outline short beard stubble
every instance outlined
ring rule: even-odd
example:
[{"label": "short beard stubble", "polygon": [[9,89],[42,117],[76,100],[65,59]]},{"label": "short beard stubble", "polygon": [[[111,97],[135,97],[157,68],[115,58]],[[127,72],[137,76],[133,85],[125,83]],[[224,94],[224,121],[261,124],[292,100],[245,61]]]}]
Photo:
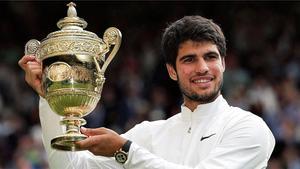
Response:
[{"label": "short beard stubble", "polygon": [[223,85],[223,78],[221,79],[219,84],[213,89],[213,91],[207,94],[200,95],[196,94],[198,93],[190,92],[180,84],[180,81],[178,77],[177,76],[178,80],[178,84],[181,91],[183,95],[192,101],[199,102],[201,104],[209,103],[214,101],[218,96]]}]

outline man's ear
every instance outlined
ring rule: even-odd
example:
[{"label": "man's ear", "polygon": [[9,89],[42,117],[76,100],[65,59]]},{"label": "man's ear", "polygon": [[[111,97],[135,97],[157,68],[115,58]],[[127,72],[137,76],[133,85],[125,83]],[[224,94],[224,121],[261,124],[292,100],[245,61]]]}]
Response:
[{"label": "man's ear", "polygon": [[225,57],[222,57],[222,60],[223,72],[225,71]]},{"label": "man's ear", "polygon": [[172,80],[177,81],[177,74],[175,69],[172,65],[168,64],[166,64],[168,72],[169,75]]}]

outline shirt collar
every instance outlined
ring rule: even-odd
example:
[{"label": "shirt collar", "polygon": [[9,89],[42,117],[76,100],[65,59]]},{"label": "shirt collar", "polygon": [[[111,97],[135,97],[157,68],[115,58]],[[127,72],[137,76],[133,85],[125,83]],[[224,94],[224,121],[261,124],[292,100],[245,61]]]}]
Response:
[{"label": "shirt collar", "polygon": [[220,95],[212,102],[204,104],[199,104],[194,111],[192,111],[187,107],[183,105],[181,107],[181,113],[183,120],[194,120],[204,118],[210,115],[211,116],[215,114],[226,110],[224,109],[230,106],[228,105],[227,101],[222,97],[224,96]]}]

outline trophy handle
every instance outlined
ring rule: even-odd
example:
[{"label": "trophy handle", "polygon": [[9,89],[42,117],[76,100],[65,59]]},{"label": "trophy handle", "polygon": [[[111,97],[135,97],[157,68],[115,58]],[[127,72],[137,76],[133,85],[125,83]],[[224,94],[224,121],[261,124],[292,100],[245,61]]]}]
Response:
[{"label": "trophy handle", "polygon": [[113,27],[111,27],[105,30],[103,37],[103,40],[106,44],[108,46],[108,50],[111,45],[115,45],[114,46],[108,57],[105,59],[103,64],[101,68],[101,72],[104,73],[107,67],[114,57],[119,49],[120,48],[122,35],[118,28]]},{"label": "trophy handle", "polygon": [[36,51],[38,51],[40,44],[40,42],[39,41],[35,39],[32,39],[28,41],[25,45],[25,49],[24,51],[25,55],[35,55],[37,58],[38,52]]}]

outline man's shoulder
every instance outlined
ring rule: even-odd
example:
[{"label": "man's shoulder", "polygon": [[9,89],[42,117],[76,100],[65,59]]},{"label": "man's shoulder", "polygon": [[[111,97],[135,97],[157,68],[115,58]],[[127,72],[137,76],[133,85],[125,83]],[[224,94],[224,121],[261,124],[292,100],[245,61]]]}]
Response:
[{"label": "man's shoulder", "polygon": [[228,111],[225,114],[227,121],[226,123],[228,128],[236,128],[239,126],[243,128],[246,128],[254,130],[260,130],[263,128],[269,130],[268,126],[267,125],[263,119],[257,115],[249,111],[242,109],[238,107],[230,106]]},{"label": "man's shoulder", "polygon": [[140,126],[150,128],[157,128],[162,127],[166,125],[170,125],[176,123],[178,123],[180,117],[180,113],[176,114],[166,119],[162,120],[148,121],[144,121],[137,125]]},{"label": "man's shoulder", "polygon": [[[218,121],[223,124],[222,129],[223,132],[221,141],[225,144],[231,144],[234,142],[235,146],[243,151],[247,152],[250,149],[244,149],[244,147],[250,147],[257,150],[258,155],[262,158],[269,158],[275,144],[275,140],[273,135],[271,131],[267,125],[262,118],[250,112],[237,107],[232,107],[232,106],[228,108],[228,110]],[[222,117],[227,119],[222,119]]]},{"label": "man's shoulder", "polygon": [[166,124],[166,120],[156,120],[154,121],[144,121],[139,124],[138,125],[138,126],[149,127],[158,127],[164,124],[165,122]]},{"label": "man's shoulder", "polygon": [[238,107],[230,106],[229,107],[227,112],[226,110],[226,116],[232,119],[240,120],[241,119],[245,119],[245,118],[249,120],[262,120],[261,117],[260,117],[255,114],[251,112]]}]

